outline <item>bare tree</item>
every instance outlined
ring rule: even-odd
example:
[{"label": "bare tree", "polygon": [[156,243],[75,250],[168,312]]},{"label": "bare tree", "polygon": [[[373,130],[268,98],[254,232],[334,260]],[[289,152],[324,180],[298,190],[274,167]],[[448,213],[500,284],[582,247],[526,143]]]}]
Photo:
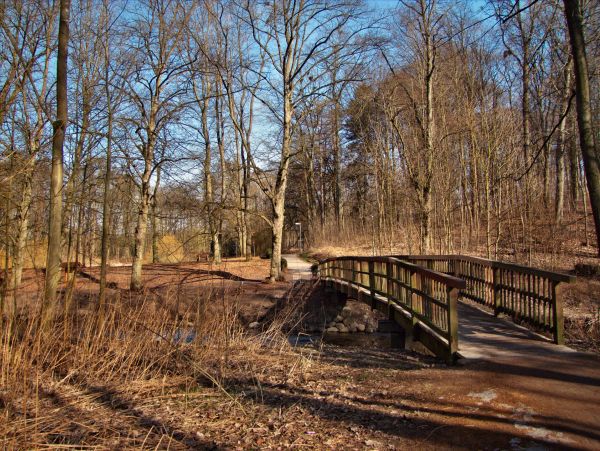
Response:
[{"label": "bare tree", "polygon": [[20,101],[19,113],[15,121],[22,135],[22,144],[25,150],[21,159],[20,172],[22,177],[22,181],[15,220],[16,229],[14,243],[14,254],[11,287],[15,291],[21,283],[26,247],[29,233],[30,215],[32,201],[34,172],[45,138],[44,130],[50,120],[49,104],[47,98],[51,83],[49,71],[55,43],[53,41],[55,26],[56,8],[41,10],[38,5],[20,4],[15,12],[13,19],[15,28],[10,31],[14,33],[9,40],[12,46],[12,53],[18,53],[20,58],[26,58],[30,63],[24,73],[20,88]]},{"label": "bare tree", "polygon": [[[282,2],[271,2],[268,8],[258,8],[248,2],[244,2],[242,18],[249,26],[254,42],[269,64],[273,72],[272,77],[264,77],[262,81],[266,84],[270,97],[258,92],[259,99],[270,111],[277,120],[281,128],[281,143],[279,155],[275,163],[275,174],[266,193],[271,202],[273,215],[272,238],[272,253],[269,278],[272,282],[280,277],[281,267],[281,256],[285,210],[285,200],[290,160],[292,156],[292,140],[295,126],[294,119],[297,108],[309,98],[323,95],[332,82],[325,78],[324,63],[332,58],[340,42],[333,45],[336,32],[345,28],[357,16],[356,3],[351,1],[341,1],[329,2],[314,0],[296,1],[286,0]],[[354,34],[349,33],[346,41],[350,41]],[[253,164],[255,170],[259,167]]]},{"label": "bare tree", "polygon": [[112,195],[113,149],[115,122],[115,113],[123,97],[123,78],[116,75],[123,67],[122,54],[113,52],[111,44],[117,36],[115,13],[112,9],[110,0],[104,0],[99,17],[99,22],[102,33],[98,38],[100,42],[101,52],[100,84],[102,88],[105,105],[106,116],[105,137],[106,148],[105,153],[105,164],[104,177],[102,182],[104,190],[102,201],[102,218],[100,252],[100,263],[99,304],[101,315],[104,310],[106,295],[110,232],[111,200]]},{"label": "bare tree", "polygon": [[577,108],[577,118],[579,129],[580,144],[582,152],[588,189],[595,224],[599,258],[600,256],[600,166],[594,136],[590,97],[590,82],[584,32],[583,17],[580,0],[564,0],[565,14],[569,32],[575,77]]},{"label": "bare tree", "polygon": [[135,232],[135,242],[130,285],[132,290],[142,289],[142,271],[151,199],[151,181],[155,171],[155,149],[158,136],[163,128],[169,124],[186,104],[180,101],[185,88],[182,78],[186,72],[188,63],[181,58],[181,40],[192,10],[177,0],[149,0],[140,11],[132,12],[136,18],[135,26],[131,28],[129,40],[131,47],[132,68],[126,79],[127,85],[126,91],[137,114],[129,119],[137,137],[136,147],[141,161],[139,172],[139,207]]},{"label": "bare tree", "polygon": [[56,119],[53,124],[52,161],[51,186],[49,209],[48,248],[46,269],[45,294],[43,307],[46,311],[44,316],[48,317],[49,312],[53,309],[57,294],[58,285],[60,280],[61,262],[62,201],[63,175],[63,147],[68,118],[67,111],[67,70],[69,31],[70,0],[60,0],[60,7],[58,41],[57,70],[57,112]]},{"label": "bare tree", "polygon": [[406,15],[404,20],[407,25],[406,38],[410,44],[412,59],[408,68],[398,77],[397,84],[405,96],[414,122],[418,128],[418,133],[413,135],[412,143],[417,146],[419,158],[410,157],[411,149],[398,121],[400,116],[395,112],[390,118],[401,142],[401,155],[417,197],[420,219],[420,252],[427,253],[431,247],[432,181],[434,170],[434,162],[438,149],[435,107],[435,93],[438,49],[440,37],[440,29],[443,16],[435,0],[401,1],[405,9]]}]

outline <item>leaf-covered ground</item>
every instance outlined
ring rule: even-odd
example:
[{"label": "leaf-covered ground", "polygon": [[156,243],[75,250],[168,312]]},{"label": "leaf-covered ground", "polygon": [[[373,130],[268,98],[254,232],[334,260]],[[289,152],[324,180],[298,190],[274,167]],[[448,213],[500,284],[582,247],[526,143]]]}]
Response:
[{"label": "leaf-covered ground", "polygon": [[[507,383],[491,364],[475,363],[462,367],[449,367],[434,360],[403,352],[322,345],[292,349],[266,348],[250,361],[241,361],[242,355],[222,356],[218,386],[204,379],[168,378],[111,386],[56,382],[45,389],[42,404],[29,409],[38,409],[38,417],[54,418],[56,422],[36,420],[54,432],[47,437],[31,423],[32,436],[62,445],[73,445],[78,447],[168,449],[515,449],[563,449],[567,447],[594,449],[599,443],[597,408],[582,413],[581,424],[565,422],[558,412],[548,415],[555,407],[536,392],[525,398],[519,384]],[[26,447],[41,447],[42,443],[31,442]]]},{"label": "leaf-covered ground", "polygon": [[[280,335],[271,335],[263,341],[254,331],[241,332],[236,328],[230,338],[214,345],[178,343],[177,351],[158,340],[156,350],[146,348],[147,358],[142,363],[162,358],[161,348],[173,354],[159,369],[145,369],[135,376],[120,374],[108,380],[97,377],[83,365],[28,379],[23,390],[17,385],[0,387],[0,442],[5,449],[73,448],[82,449],[398,449],[600,449],[600,376],[597,362],[566,375],[560,367],[528,371],[516,364],[477,362],[451,367],[434,359],[407,352],[369,346],[338,346],[320,341],[301,347],[293,347]],[[260,284],[267,265],[260,262],[229,262],[226,267],[211,268],[201,264],[150,266],[147,272],[148,297],[156,312],[174,307],[166,301],[190,302],[211,293],[209,301],[218,303],[234,296],[241,325],[259,317],[263,318],[290,286]],[[97,287],[94,281],[86,277],[78,283],[78,305],[84,315]],[[111,277],[119,286],[126,283],[127,268],[115,269]],[[123,287],[115,302],[130,302]],[[71,352],[83,352],[76,345]]]}]

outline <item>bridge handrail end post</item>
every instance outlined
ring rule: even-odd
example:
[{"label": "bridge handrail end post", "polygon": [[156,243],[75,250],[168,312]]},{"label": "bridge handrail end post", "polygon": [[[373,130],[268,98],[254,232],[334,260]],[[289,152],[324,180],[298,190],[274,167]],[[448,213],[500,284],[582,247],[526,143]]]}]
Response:
[{"label": "bridge handrail end post", "polygon": [[553,339],[554,343],[560,345],[564,344],[564,320],[563,301],[561,297],[557,295],[556,288],[559,283],[552,283],[551,290],[552,301],[553,307]]},{"label": "bridge handrail end post", "polygon": [[454,287],[447,287],[447,300],[448,308],[447,312],[448,316],[448,345],[450,355],[455,354],[458,350],[458,305],[459,289]]}]

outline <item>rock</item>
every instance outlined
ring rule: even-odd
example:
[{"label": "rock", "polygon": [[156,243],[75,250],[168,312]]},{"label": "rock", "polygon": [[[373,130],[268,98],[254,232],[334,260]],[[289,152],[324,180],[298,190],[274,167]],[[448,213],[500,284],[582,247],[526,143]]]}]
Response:
[{"label": "rock", "polygon": [[358,324],[357,326],[357,330],[361,332],[364,332],[366,328],[364,324]]},{"label": "rock", "polygon": [[349,326],[349,332],[354,333],[355,333],[359,330],[358,329],[356,324],[351,324],[353,325]]},{"label": "rock", "polygon": [[342,325],[337,327],[338,331],[341,333],[348,333],[349,331],[349,330],[346,326],[342,324]]},{"label": "rock", "polygon": [[370,318],[369,320],[365,322],[365,326],[368,327],[369,327],[374,330],[377,330],[378,326],[378,322],[376,319]]},{"label": "rock", "polygon": [[253,322],[249,324],[249,328],[252,329],[258,328],[260,325],[260,323],[258,322]]},{"label": "rock", "polygon": [[331,326],[333,327],[328,327],[326,330],[327,333],[336,333],[340,331],[335,327]]},{"label": "rock", "polygon": [[337,315],[334,321],[332,322],[341,322],[343,321],[343,317],[341,315]]}]

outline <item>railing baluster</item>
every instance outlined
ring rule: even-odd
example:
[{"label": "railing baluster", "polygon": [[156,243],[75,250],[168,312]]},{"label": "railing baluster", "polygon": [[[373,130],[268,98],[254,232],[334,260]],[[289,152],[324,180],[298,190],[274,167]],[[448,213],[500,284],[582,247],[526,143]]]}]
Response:
[{"label": "railing baluster", "polygon": [[368,262],[368,270],[369,284],[371,300],[371,308],[374,309],[376,308],[375,287],[375,262],[371,260],[371,261]]},{"label": "railing baluster", "polygon": [[500,270],[494,266],[492,269],[492,282],[493,302],[494,314],[497,315],[501,312],[501,300],[500,298],[501,294],[500,289],[501,279]]},{"label": "railing baluster", "polygon": [[386,264],[386,289],[385,291],[387,295],[387,311],[388,319],[391,319],[393,314],[391,305],[393,296],[391,284],[392,270],[392,264],[389,260]]}]

